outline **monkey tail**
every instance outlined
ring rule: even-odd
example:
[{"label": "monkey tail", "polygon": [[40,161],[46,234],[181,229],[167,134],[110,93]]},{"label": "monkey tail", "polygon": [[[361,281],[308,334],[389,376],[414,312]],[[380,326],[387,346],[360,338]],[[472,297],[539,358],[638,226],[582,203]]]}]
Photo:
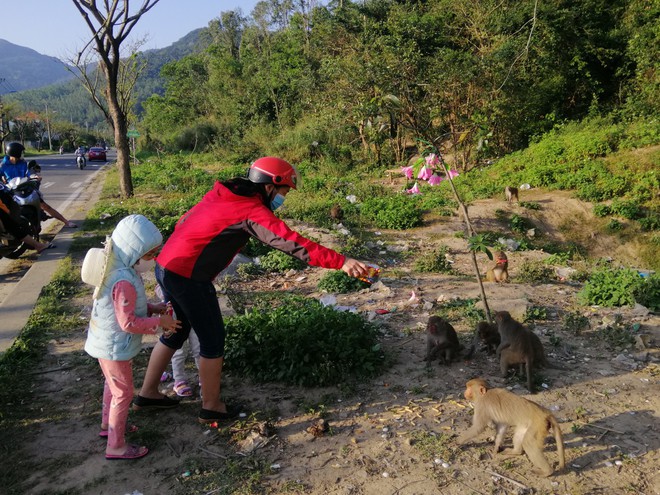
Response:
[{"label": "monkey tail", "polygon": [[559,468],[562,469],[565,467],[565,457],[563,439],[562,433],[556,419],[553,415],[549,415],[549,421],[552,427],[555,440],[557,446],[557,450],[559,457]]},{"label": "monkey tail", "polygon": [[527,354],[525,359],[527,376],[527,387],[530,392],[531,393],[535,393],[533,386],[533,382],[532,378],[533,374],[533,360],[530,354]]}]

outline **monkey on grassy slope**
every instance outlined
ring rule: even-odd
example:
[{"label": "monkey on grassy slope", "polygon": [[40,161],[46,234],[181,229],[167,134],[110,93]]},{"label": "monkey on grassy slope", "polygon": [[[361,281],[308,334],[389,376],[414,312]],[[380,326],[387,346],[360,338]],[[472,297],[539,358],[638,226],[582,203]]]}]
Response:
[{"label": "monkey on grassy slope", "polygon": [[481,433],[489,424],[494,423],[496,430],[494,453],[498,453],[508,427],[514,427],[513,442],[513,448],[504,450],[503,455],[520,455],[524,452],[538,469],[538,473],[543,476],[548,476],[553,473],[553,469],[543,454],[545,438],[551,428],[553,432],[559,457],[559,468],[563,469],[565,465],[564,447],[562,434],[556,419],[550,411],[534,402],[514,394],[504,389],[489,389],[488,384],[482,379],[474,379],[467,382],[464,397],[474,405],[473,425],[457,439],[458,444],[463,445]]}]

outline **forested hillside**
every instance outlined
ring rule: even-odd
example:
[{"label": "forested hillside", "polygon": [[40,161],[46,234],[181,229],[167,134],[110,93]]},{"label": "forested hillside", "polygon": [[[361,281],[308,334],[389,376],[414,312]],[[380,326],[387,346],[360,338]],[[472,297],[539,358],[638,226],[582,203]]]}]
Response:
[{"label": "forested hillside", "polygon": [[27,89],[36,88],[65,81],[73,77],[62,62],[54,57],[42,55],[31,49],[13,44],[3,39],[0,39],[0,83],[0,95],[16,91],[22,91]]}]

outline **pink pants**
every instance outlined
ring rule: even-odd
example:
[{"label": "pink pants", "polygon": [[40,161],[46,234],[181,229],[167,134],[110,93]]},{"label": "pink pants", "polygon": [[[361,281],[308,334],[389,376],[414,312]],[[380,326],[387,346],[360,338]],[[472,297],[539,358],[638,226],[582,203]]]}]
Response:
[{"label": "pink pants", "polygon": [[125,444],[125,434],[129,409],[133,395],[132,361],[117,361],[98,359],[105,378],[103,398],[102,419],[102,425],[108,424],[108,448],[122,448]]}]

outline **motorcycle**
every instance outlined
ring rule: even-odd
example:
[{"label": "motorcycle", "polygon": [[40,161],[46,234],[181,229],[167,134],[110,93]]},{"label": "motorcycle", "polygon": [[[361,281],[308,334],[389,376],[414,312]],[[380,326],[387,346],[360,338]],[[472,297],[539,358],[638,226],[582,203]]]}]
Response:
[{"label": "motorcycle", "polygon": [[76,160],[77,165],[80,170],[82,170],[86,165],[86,159],[83,153],[82,155],[77,155]]},{"label": "motorcycle", "polygon": [[17,177],[10,180],[7,185],[15,202],[18,204],[21,217],[27,220],[29,234],[38,241],[41,230],[42,211],[41,208],[41,196],[39,189],[41,178],[37,175],[30,176],[21,178]]},{"label": "motorcycle", "polygon": [[[11,259],[16,259],[24,253],[28,248],[28,246],[22,242],[8,231],[0,219],[0,258],[5,257]],[[29,230],[29,224],[28,220],[20,215],[19,206],[13,203],[10,208],[10,214],[25,230]]]}]

